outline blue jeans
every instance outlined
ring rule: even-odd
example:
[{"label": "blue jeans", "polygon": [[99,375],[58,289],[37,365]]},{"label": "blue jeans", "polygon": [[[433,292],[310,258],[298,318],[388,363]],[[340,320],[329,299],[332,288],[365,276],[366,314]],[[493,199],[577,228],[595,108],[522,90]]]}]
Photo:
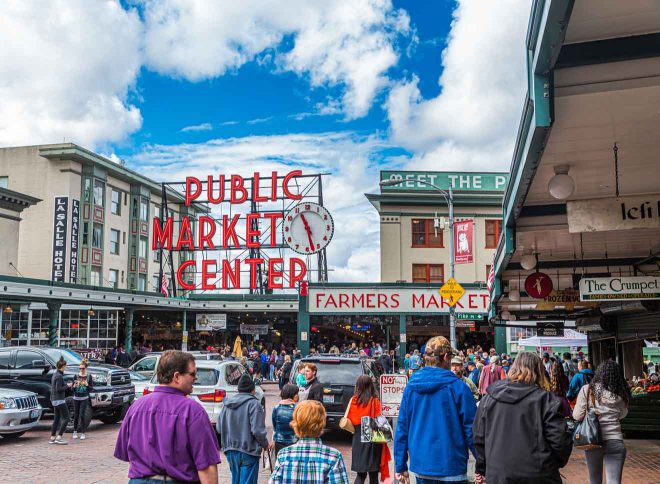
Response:
[{"label": "blue jeans", "polygon": [[250,455],[239,451],[230,450],[225,452],[232,476],[232,484],[257,484],[259,469],[259,457]]}]

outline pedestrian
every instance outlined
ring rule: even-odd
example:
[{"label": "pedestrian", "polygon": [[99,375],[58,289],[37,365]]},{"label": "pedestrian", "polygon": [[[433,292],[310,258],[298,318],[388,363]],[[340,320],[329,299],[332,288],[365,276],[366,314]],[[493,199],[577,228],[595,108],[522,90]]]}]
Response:
[{"label": "pedestrian", "polygon": [[292,363],[290,355],[285,355],[283,359],[283,364],[279,372],[279,386],[280,390],[289,382],[291,374],[292,367]]},{"label": "pedestrian", "polygon": [[286,383],[282,389],[280,395],[282,400],[272,409],[273,438],[276,458],[280,450],[293,444],[297,441],[295,434],[290,425],[296,405],[299,399],[299,389],[295,384]]},{"label": "pedestrian", "polygon": [[305,386],[306,382],[305,373],[305,369],[307,365],[306,363],[300,363],[297,369],[298,373],[295,381],[297,386],[301,387]]},{"label": "pedestrian", "polygon": [[406,353],[404,359],[404,371],[407,376],[409,374],[410,366],[410,361],[411,355],[408,353]]},{"label": "pedestrian", "polygon": [[156,483],[167,481],[201,482],[214,484],[218,482],[217,466],[220,461],[218,442],[208,417],[202,406],[195,400],[187,397],[192,393],[197,373],[194,357],[189,353],[176,350],[168,350],[161,355],[156,370],[157,385],[153,392],[135,401],[129,408],[120,428],[114,452],[115,457],[130,464],[128,472],[129,484]]},{"label": "pedestrian", "polygon": [[469,378],[464,376],[464,365],[463,358],[459,356],[454,356],[451,361],[451,371],[468,386],[475,400],[479,400],[480,396],[479,391],[476,385]]},{"label": "pedestrian", "polygon": [[281,450],[277,458],[274,470],[269,480],[269,484],[349,484],[348,478],[343,458],[339,450],[330,447],[323,444],[320,438],[325,426],[326,418],[326,412],[322,404],[316,401],[310,400],[299,403],[294,411],[291,426],[299,440],[294,444]]},{"label": "pedestrian", "polygon": [[472,438],[472,426],[476,408],[476,403],[468,387],[449,370],[452,357],[458,353],[443,336],[437,336],[430,339],[425,346],[425,366],[411,375],[403,394],[394,441],[395,476],[399,481],[410,482],[409,471],[415,473],[419,484],[431,483],[436,481],[467,482],[468,448],[475,454]]},{"label": "pedestrian", "polygon": [[468,377],[478,389],[478,387],[480,379],[480,371],[475,362],[471,360],[467,362],[467,368],[469,373]]},{"label": "pedestrian", "polygon": [[421,367],[421,358],[419,350],[413,350],[413,354],[410,358],[410,368],[411,372],[418,371]]},{"label": "pedestrian", "polygon": [[560,401],[545,389],[548,384],[542,360],[532,352],[520,352],[517,356],[506,379],[494,382],[488,389],[479,405],[474,423],[474,441],[477,452],[475,469],[478,483],[485,477],[487,484],[495,484],[532,482],[546,484],[562,484],[562,479],[558,470],[568,463],[572,448],[572,441],[562,414]]},{"label": "pedestrian", "polygon": [[499,358],[496,354],[495,356],[490,357],[490,362],[482,369],[480,373],[479,390],[482,396],[486,393],[487,389],[493,382],[505,379],[506,378],[506,374],[499,363]]},{"label": "pedestrian", "polygon": [[260,356],[261,368],[261,374],[264,380],[269,378],[269,361],[270,357],[267,351],[268,350],[263,349]]},{"label": "pedestrian", "polygon": [[107,364],[115,365],[115,361],[113,355],[114,349],[108,349],[105,354],[104,358],[104,362]]},{"label": "pedestrian", "polygon": [[307,363],[303,372],[305,379],[305,385],[300,388],[300,400],[315,400],[322,403],[323,399],[323,387],[317,378],[317,366],[313,363]]},{"label": "pedestrian", "polygon": [[567,396],[572,405],[575,405],[575,400],[581,388],[588,384],[592,381],[594,374],[590,367],[588,360],[585,359],[578,361],[578,372],[572,379],[569,385]]},{"label": "pedestrian", "polygon": [[584,386],[579,392],[573,415],[576,420],[583,420],[587,413],[588,409],[594,409],[598,417],[602,442],[602,446],[584,451],[589,473],[590,484],[601,484],[604,466],[607,484],[620,484],[627,451],[624,444],[620,421],[627,415],[631,399],[630,390],[618,363],[611,360],[606,360],[598,366],[592,382]]},{"label": "pedestrian", "polygon": [[125,352],[124,345],[120,344],[118,348],[117,354],[116,357],[116,365],[126,368],[131,364],[130,356]]},{"label": "pedestrian", "polygon": [[74,405],[74,431],[72,437],[74,439],[80,438],[80,440],[86,440],[85,434],[86,430],[87,416],[91,411],[90,394],[93,390],[93,380],[91,375],[87,373],[88,361],[85,357],[79,365],[79,371],[72,385]]},{"label": "pedestrian", "polygon": [[69,422],[70,416],[68,406],[66,402],[66,390],[72,386],[71,382],[65,383],[64,378],[64,374],[67,364],[62,355],[56,364],[56,369],[51,379],[51,402],[53,407],[54,419],[51,428],[51,434],[49,443],[54,444],[68,444],[63,438],[63,435]]},{"label": "pedestrian", "polygon": [[549,378],[550,375],[552,363],[550,359],[550,356],[548,352],[543,353],[543,364]]},{"label": "pedestrian", "polygon": [[271,381],[275,381],[275,373],[277,356],[277,352],[274,350],[272,350],[271,354],[268,361],[269,371],[269,380]]},{"label": "pedestrian", "polygon": [[360,375],[356,382],[354,394],[349,403],[347,416],[355,428],[352,443],[352,457],[351,470],[357,473],[355,484],[365,484],[368,475],[370,484],[379,484],[378,475],[380,471],[383,480],[389,477],[389,462],[391,458],[387,444],[366,442],[361,442],[361,425],[362,417],[369,417],[374,418],[380,415],[381,411],[378,394],[373,381],[368,375]]},{"label": "pedestrian", "polygon": [[232,476],[232,484],[257,484],[260,457],[263,449],[270,451],[274,445],[268,441],[265,423],[265,412],[259,401],[255,396],[255,382],[248,374],[243,374],[240,378],[238,384],[238,393],[227,398],[222,409],[216,425],[216,430],[221,439],[221,447],[227,458]]},{"label": "pedestrian", "polygon": [[563,364],[556,360],[551,368],[550,379],[550,391],[557,396],[562,403],[562,414],[566,417],[571,417],[571,408],[566,396],[568,387],[567,380],[563,370]]},{"label": "pedestrian", "polygon": [[569,384],[573,377],[578,371],[576,363],[572,361],[570,353],[566,352],[562,355],[563,360],[562,364],[564,372],[567,378],[567,381]]}]

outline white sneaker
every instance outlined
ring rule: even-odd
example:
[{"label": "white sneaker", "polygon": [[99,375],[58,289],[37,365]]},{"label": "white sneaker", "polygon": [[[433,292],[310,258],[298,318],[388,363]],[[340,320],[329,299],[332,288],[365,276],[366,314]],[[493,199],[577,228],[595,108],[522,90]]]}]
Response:
[{"label": "white sneaker", "polygon": [[78,435],[76,431],[74,431],[72,437],[72,439],[77,439],[78,437]]},{"label": "white sneaker", "polygon": [[47,443],[51,444],[54,444],[55,442],[55,438],[56,437],[52,436],[49,438],[49,442]]},{"label": "white sneaker", "polygon": [[65,445],[69,444],[61,437],[63,436],[58,436],[54,441],[55,444]]},{"label": "white sneaker", "polygon": [[86,438],[85,434],[83,433],[81,433],[80,438],[80,440],[85,440]]}]

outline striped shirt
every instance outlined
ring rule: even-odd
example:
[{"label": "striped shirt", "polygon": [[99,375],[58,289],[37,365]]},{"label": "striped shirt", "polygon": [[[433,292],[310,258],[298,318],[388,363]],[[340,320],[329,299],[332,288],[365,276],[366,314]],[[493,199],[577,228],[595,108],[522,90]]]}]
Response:
[{"label": "striped shirt", "polygon": [[341,453],[337,450],[323,444],[319,438],[302,438],[295,444],[280,450],[269,484],[349,484],[347,473]]}]

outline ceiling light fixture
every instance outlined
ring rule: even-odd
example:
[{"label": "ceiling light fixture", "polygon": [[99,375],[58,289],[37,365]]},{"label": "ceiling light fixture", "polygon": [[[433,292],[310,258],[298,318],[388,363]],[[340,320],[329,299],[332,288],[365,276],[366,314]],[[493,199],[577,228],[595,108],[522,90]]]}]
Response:
[{"label": "ceiling light fixture", "polygon": [[554,167],[555,176],[551,178],[548,184],[548,191],[553,197],[560,200],[564,200],[570,197],[574,192],[576,187],[574,179],[568,174],[570,166],[566,165],[558,165]]},{"label": "ceiling light fixture", "polygon": [[536,267],[537,263],[537,255],[533,253],[528,253],[530,254],[524,254],[522,257],[520,262],[523,269],[526,270],[532,270]]}]

